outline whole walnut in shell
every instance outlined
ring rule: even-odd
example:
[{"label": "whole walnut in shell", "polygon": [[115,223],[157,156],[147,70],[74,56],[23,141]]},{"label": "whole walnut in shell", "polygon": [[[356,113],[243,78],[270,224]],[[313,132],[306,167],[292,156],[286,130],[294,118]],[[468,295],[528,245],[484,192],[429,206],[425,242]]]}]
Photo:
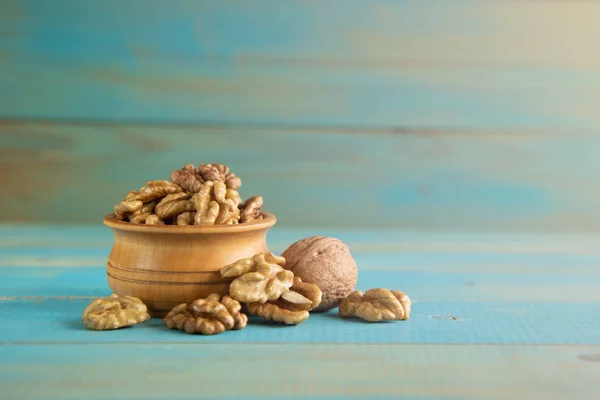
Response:
[{"label": "whole walnut in shell", "polygon": [[284,268],[292,271],[294,275],[300,277],[303,282],[310,283],[318,286],[322,293],[322,300],[319,306],[312,311],[320,312],[329,310],[338,306],[340,301],[355,290],[358,277],[358,269],[355,261],[350,253],[348,246],[336,238],[313,236],[301,240],[291,245],[282,255],[286,261]]}]

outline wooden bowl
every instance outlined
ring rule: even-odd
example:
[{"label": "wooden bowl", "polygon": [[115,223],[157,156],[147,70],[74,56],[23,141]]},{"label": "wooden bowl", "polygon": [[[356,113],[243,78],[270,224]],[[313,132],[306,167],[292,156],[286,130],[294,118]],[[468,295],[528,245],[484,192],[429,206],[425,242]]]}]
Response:
[{"label": "wooden bowl", "polygon": [[276,217],[272,214],[262,212],[263,219],[236,225],[198,226],[151,225],[137,224],[116,220],[112,213],[104,217],[104,224],[112,229],[114,237],[114,245],[107,261],[107,276],[109,285],[113,292],[119,295],[130,295],[138,298],[146,304],[152,316],[161,317],[178,304],[190,302],[213,293],[228,294],[230,280],[222,280],[219,271],[222,267],[237,260],[268,251],[266,240],[267,230],[276,223]]}]

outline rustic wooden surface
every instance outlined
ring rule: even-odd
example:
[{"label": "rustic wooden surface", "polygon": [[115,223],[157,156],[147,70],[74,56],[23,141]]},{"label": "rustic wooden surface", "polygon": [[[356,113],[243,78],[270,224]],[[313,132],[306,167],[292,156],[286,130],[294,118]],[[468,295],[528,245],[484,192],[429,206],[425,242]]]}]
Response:
[{"label": "rustic wooden surface", "polygon": [[[457,1],[328,1],[234,1],[5,0],[0,2],[0,187],[0,320],[0,399],[79,399],[390,398],[597,399],[600,392],[600,265],[599,162],[600,2],[583,0]],[[279,222],[269,236],[269,246],[278,253],[300,238],[320,234],[338,237],[348,243],[360,267],[359,289],[383,286],[405,290],[415,301],[410,321],[375,325],[338,319],[334,312],[315,315],[298,327],[276,327],[253,320],[245,330],[210,337],[190,336],[165,329],[160,320],[113,332],[88,332],[79,321],[83,308],[95,298],[109,294],[104,268],[113,238],[100,221],[122,195],[150,179],[166,178],[171,170],[187,163],[223,162],[243,177],[242,196],[262,195]]]},{"label": "rustic wooden surface", "polygon": [[597,230],[600,226],[600,213],[595,212],[600,201],[599,169],[600,136],[592,133],[556,133],[469,131],[406,131],[263,129],[212,127],[168,127],[16,122],[0,123],[0,182],[5,189],[0,197],[0,220],[65,223],[98,222],[129,190],[141,187],[147,179],[167,179],[172,170],[190,162],[221,162],[229,165],[244,181],[240,191],[244,198],[259,194],[265,198],[265,210],[277,214],[279,226],[333,226],[351,228],[384,228],[498,230]]},{"label": "rustic wooden surface", "polygon": [[244,195],[261,194],[284,226],[309,226],[521,230],[599,230],[600,216],[595,210],[600,199],[599,160],[600,97],[599,2],[581,0],[561,1],[343,1],[343,13],[336,2],[298,1],[139,1],[95,0],[85,1],[6,0],[0,3],[0,182],[5,189],[0,197],[0,220],[63,223],[95,222],[126,192],[187,163],[225,162],[244,178]]},{"label": "rustic wooden surface", "polygon": [[269,247],[279,253],[294,241],[313,233],[336,236],[348,243],[359,265],[359,289],[384,286],[405,290],[415,301],[410,321],[376,324],[339,319],[334,312],[312,316],[298,327],[273,326],[253,319],[245,330],[208,337],[188,335],[167,329],[156,318],[135,328],[106,332],[87,331],[80,322],[82,309],[94,298],[109,294],[104,265],[113,240],[106,227],[47,227],[4,224],[0,229],[0,392],[5,399],[71,399],[306,398],[402,398],[596,399],[600,389],[600,290],[598,235],[465,234],[458,232],[435,233],[388,231],[300,230],[273,229],[269,235]]},{"label": "rustic wooden surface", "polygon": [[343,1],[343,13],[336,1],[233,1],[147,0],[141,1],[97,0],[81,1],[10,0],[1,2],[2,66],[0,85],[12,95],[3,95],[0,109],[5,117],[28,118],[210,122],[217,123],[352,126],[491,127],[600,128],[596,104],[600,101],[599,78],[600,55],[598,49],[600,3],[586,0],[461,1]]}]

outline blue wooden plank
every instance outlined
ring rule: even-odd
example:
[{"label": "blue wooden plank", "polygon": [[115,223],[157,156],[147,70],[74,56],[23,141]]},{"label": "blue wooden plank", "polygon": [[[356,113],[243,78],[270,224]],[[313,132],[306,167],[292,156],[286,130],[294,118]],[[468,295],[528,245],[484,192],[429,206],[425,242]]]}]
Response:
[{"label": "blue wooden plank", "polygon": [[[514,254],[440,251],[436,252],[406,250],[399,252],[384,252],[380,253],[357,251],[351,252],[361,270],[367,271],[430,272],[496,273],[516,274],[517,276],[532,275],[543,273],[555,279],[568,275],[582,276],[599,275],[600,255],[596,254],[589,255],[520,253]],[[110,246],[98,248],[51,249],[24,248],[0,250],[0,267],[34,267],[43,269],[47,267],[65,268],[78,267],[100,267],[105,266]],[[269,249],[280,254],[287,246],[280,244]]]},{"label": "blue wooden plank", "polygon": [[[597,375],[599,355],[600,303],[597,240],[595,236],[568,235],[492,234],[392,231],[346,231],[329,228],[322,230],[349,243],[361,269],[358,286],[361,290],[382,285],[404,289],[415,300],[410,321],[376,324],[341,319],[333,312],[313,315],[298,327],[275,326],[254,318],[244,330],[208,337],[168,330],[158,318],[128,329],[106,332],[88,331],[80,322],[82,310],[93,298],[109,294],[102,266],[111,243],[110,233],[102,226],[80,227],[1,226],[0,235],[0,313],[0,387],[7,398],[87,399],[232,398],[434,398],[561,399],[576,394],[578,399],[595,399],[599,390]],[[275,250],[312,230],[273,230],[272,241]],[[78,259],[89,267],[77,267]]]},{"label": "blue wooden plank", "polygon": [[69,1],[16,0],[2,3],[0,52],[3,56],[0,74],[0,108],[4,117],[209,122],[224,124],[368,126],[598,128],[600,124],[594,105],[600,100],[598,91],[591,90],[598,81],[599,60],[595,39],[600,33],[595,17],[600,10],[598,3],[586,1],[552,2],[541,5],[536,2],[481,2],[470,0],[428,3],[417,1],[347,1],[341,14],[336,3],[290,1],[275,5],[267,1],[238,2],[233,0],[216,2],[178,0],[165,2]]},{"label": "blue wooden plank", "polygon": [[[260,323],[250,329],[205,339],[208,341],[260,342],[335,342],[339,340],[360,342],[425,343],[597,343],[600,320],[596,312],[600,298],[597,288],[600,283],[600,275],[578,274],[578,267],[571,267],[570,272],[561,274],[488,272],[484,270],[467,272],[445,272],[442,264],[434,271],[361,271],[357,287],[363,290],[374,287],[398,288],[407,292],[415,303],[410,323],[381,324],[375,325],[338,319],[334,312],[313,315],[308,323],[292,329],[285,327],[279,329]],[[185,335],[176,335],[162,326],[159,319],[134,329],[114,332],[103,335],[85,330],[80,321],[82,309],[94,298],[109,295],[104,268],[39,268],[5,267],[0,269],[0,320],[13,322],[0,333],[0,341],[96,341],[195,340]],[[54,328],[49,331],[33,328],[42,320]]]},{"label": "blue wooden plank", "polygon": [[209,345],[198,342],[185,344],[59,345],[10,346],[2,349],[0,364],[0,384],[6,397],[13,399],[166,399],[297,398],[363,398],[367,399],[404,398],[516,399],[563,399],[575,396],[579,399],[596,399],[599,390],[597,362],[590,361],[600,350],[600,346],[521,346],[357,345],[349,344],[319,345],[262,345]]},{"label": "blue wooden plank", "polygon": [[[161,345],[184,343],[226,343],[242,345],[264,343],[299,343],[410,344],[572,344],[600,345],[600,339],[597,333],[600,328],[599,302],[585,303],[550,301],[542,303],[526,302],[493,302],[481,297],[480,302],[462,303],[451,297],[444,301],[418,301],[413,304],[413,311],[410,320],[376,324],[355,320],[338,318],[336,310],[321,314],[312,314],[306,322],[294,327],[270,324],[259,318],[251,317],[247,327],[239,331],[229,331],[219,335],[209,336],[188,335],[179,331],[169,330],[158,317],[135,327],[120,330],[101,332],[86,330],[81,321],[82,311],[94,298],[28,298],[24,297],[7,300],[5,296],[0,301],[0,317],[3,321],[0,333],[0,345],[15,344],[68,343],[92,344],[97,343],[143,343]],[[99,290],[86,292],[100,296],[109,291]],[[458,290],[456,296],[460,300]]]},{"label": "blue wooden plank", "polygon": [[600,227],[600,214],[593,212],[600,196],[598,158],[600,136],[588,133],[544,135],[534,133],[483,135],[451,130],[432,134],[421,132],[390,134],[359,130],[346,134],[325,130],[270,130],[140,126],[7,123],[0,125],[0,169],[10,190],[0,197],[0,220],[72,223],[97,222],[130,190],[142,186],[147,179],[167,179],[172,171],[188,163],[221,162],[229,165],[243,180],[241,194],[245,197],[260,194],[265,198],[265,209],[278,215],[278,227],[313,227],[316,235],[322,227],[385,229],[434,229],[594,231]]},{"label": "blue wooden plank", "polygon": [[[536,254],[543,257],[554,254],[561,256],[570,255],[575,259],[580,256],[600,255],[600,250],[597,245],[600,240],[600,235],[595,233],[543,232],[523,232],[435,230],[423,231],[403,229],[399,230],[366,229],[350,230],[331,227],[296,228],[289,229],[277,225],[268,232],[268,244],[275,252],[281,252],[293,242],[315,234],[339,238],[349,246],[353,253],[376,253],[380,254],[395,253],[405,254],[413,252],[455,254],[465,253],[494,255],[519,254]],[[57,249],[69,249],[61,255],[68,257],[71,251],[84,248],[94,251],[101,249],[109,249],[113,243],[112,233],[105,226],[98,223],[83,225],[45,225],[21,223],[0,223],[0,251],[22,249],[24,258],[29,250],[43,251],[48,248]],[[8,258],[4,252],[0,260]]]}]

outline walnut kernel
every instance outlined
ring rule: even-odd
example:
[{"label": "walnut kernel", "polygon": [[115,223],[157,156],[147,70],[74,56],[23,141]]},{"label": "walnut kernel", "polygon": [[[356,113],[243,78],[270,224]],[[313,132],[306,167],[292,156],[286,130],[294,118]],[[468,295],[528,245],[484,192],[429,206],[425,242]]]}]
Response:
[{"label": "walnut kernel", "polygon": [[220,272],[223,278],[235,278],[230,285],[230,296],[239,301],[248,303],[253,302],[264,303],[271,300],[276,300],[280,298],[283,292],[288,291],[293,284],[293,272],[283,269],[282,265],[286,262],[284,258],[275,256],[272,252],[271,253],[257,254],[251,258],[242,259],[237,261],[222,268]]},{"label": "walnut kernel", "polygon": [[135,199],[144,202],[149,202],[167,196],[167,195],[182,192],[182,188],[178,185],[174,183],[170,182],[166,180],[151,180],[146,182],[146,185],[140,189],[138,193],[135,195]]},{"label": "walnut kernel", "polygon": [[236,329],[237,330],[244,328],[247,323],[247,316],[241,312],[241,307],[240,303],[229,296],[224,296],[221,299],[218,294],[214,293],[203,299],[198,299],[188,305],[184,303],[177,306],[172,309],[163,320],[166,326],[170,329],[178,329],[190,334],[199,333],[207,335],[222,333],[226,330]]},{"label": "walnut kernel", "polygon": [[129,217],[129,221],[132,223],[142,224],[146,222],[147,218],[151,215],[153,214],[149,213],[134,213],[136,214],[131,214]]},{"label": "walnut kernel", "polygon": [[197,225],[237,224],[239,219],[239,210],[236,202],[239,197],[236,193],[231,193],[232,189],[227,189],[223,182],[206,181],[199,192],[194,194],[192,199],[196,212],[194,224]]},{"label": "walnut kernel", "polygon": [[122,201],[114,207],[115,218],[119,220],[125,220],[128,216],[137,212],[142,208],[144,202],[138,201]]},{"label": "walnut kernel", "polygon": [[297,310],[304,310],[309,311],[319,306],[322,297],[322,293],[317,285],[302,282],[301,277],[293,277],[293,284],[289,291],[282,293],[281,298],[277,300],[278,304],[290,310],[296,311]]},{"label": "walnut kernel", "polygon": [[370,322],[377,322],[387,320],[406,320],[410,318],[411,304],[411,300],[406,294],[400,291],[378,288],[368,290],[364,294],[360,291],[356,291],[352,293],[340,302],[339,309],[339,313],[340,317],[358,317]]},{"label": "walnut kernel", "polygon": [[129,215],[128,218],[130,222],[140,224],[145,223],[147,217],[151,215],[154,211],[156,205],[156,201],[151,201],[153,202],[144,203],[141,208],[141,209]]},{"label": "walnut kernel", "polygon": [[193,225],[196,213],[194,212],[182,212],[184,213],[178,215],[176,219],[176,223],[181,226],[188,225]]},{"label": "walnut kernel", "polygon": [[265,319],[288,324],[298,324],[308,319],[309,315],[308,311],[312,310],[320,304],[322,294],[319,288],[315,285],[305,283],[298,277],[294,277],[290,290],[283,292],[279,299],[262,304],[257,302],[247,304],[249,314],[260,316]]},{"label": "walnut kernel", "polygon": [[296,325],[303,322],[309,318],[309,312],[306,310],[302,310],[294,311],[281,307],[276,304],[269,302],[262,304],[258,302],[252,302],[247,304],[247,309],[249,314],[256,315],[268,320],[276,322],[282,322],[289,325],[293,324]]},{"label": "walnut kernel", "polygon": [[180,192],[178,193],[170,194],[166,196],[156,205],[155,214],[163,221],[169,221],[180,214],[194,210],[194,204],[189,200],[190,196],[184,192]]},{"label": "walnut kernel", "polygon": [[241,182],[240,178],[236,176],[233,172],[231,172],[228,166],[221,164],[202,164],[198,166],[198,174],[203,177],[204,181],[217,181],[224,182],[227,188],[236,190],[241,187]]},{"label": "walnut kernel", "polygon": [[111,330],[138,324],[151,318],[147,311],[147,307],[137,298],[129,296],[120,297],[113,293],[111,296],[95,300],[85,308],[82,319],[84,324],[88,329],[95,330]]},{"label": "walnut kernel", "polygon": [[179,170],[173,170],[170,177],[171,181],[177,184],[187,191],[196,193],[200,190],[204,182],[203,178],[197,174],[196,167],[192,164],[188,164]]},{"label": "walnut kernel", "polygon": [[164,225],[164,223],[158,216],[154,214],[151,214],[146,217],[145,222],[146,225]]},{"label": "walnut kernel", "polygon": [[241,208],[240,221],[241,223],[245,222],[249,222],[256,219],[262,219],[260,212],[263,205],[263,198],[260,196],[254,196],[247,199],[244,203]]},{"label": "walnut kernel", "polygon": [[200,164],[196,170],[194,164],[189,164],[178,170],[173,170],[171,176],[171,181],[179,185],[186,191],[195,193],[199,192],[204,184],[209,181],[216,182],[223,182],[227,188],[236,190],[241,187],[241,180],[232,173],[226,165],[220,164]]}]

